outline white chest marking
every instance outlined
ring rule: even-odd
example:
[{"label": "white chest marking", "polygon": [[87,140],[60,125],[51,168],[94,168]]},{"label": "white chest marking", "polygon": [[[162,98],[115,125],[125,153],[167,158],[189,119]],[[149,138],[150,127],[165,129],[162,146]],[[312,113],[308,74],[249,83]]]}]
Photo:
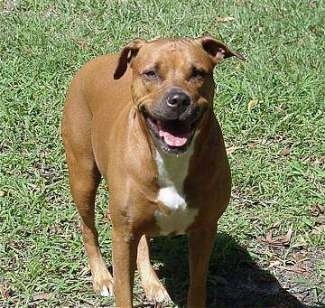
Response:
[{"label": "white chest marking", "polygon": [[[194,221],[195,217],[198,213],[198,209],[190,208],[187,205],[183,191],[183,184],[188,171],[189,161],[193,151],[191,146],[184,154],[178,155],[161,152],[156,149],[156,162],[158,170],[158,183],[160,187],[157,197],[157,200],[161,202],[171,210],[167,215],[157,210],[155,214],[156,221],[160,229],[160,235],[167,235],[171,233],[179,234],[183,234],[186,230]],[[194,141],[193,139],[192,144],[193,146]]]}]

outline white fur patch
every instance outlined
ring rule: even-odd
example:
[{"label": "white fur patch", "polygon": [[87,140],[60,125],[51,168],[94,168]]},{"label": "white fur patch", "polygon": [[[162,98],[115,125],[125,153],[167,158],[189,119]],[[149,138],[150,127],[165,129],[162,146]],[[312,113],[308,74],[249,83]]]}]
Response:
[{"label": "white fur patch", "polygon": [[103,290],[102,288],[100,295],[101,293],[101,296],[109,297],[111,295],[107,287],[105,286],[103,286]]},{"label": "white fur patch", "polygon": [[157,197],[157,200],[161,202],[171,210],[170,214],[166,215],[159,211],[155,212],[156,221],[160,229],[160,235],[167,235],[171,233],[179,234],[183,234],[189,226],[193,223],[199,209],[189,208],[187,205],[183,191],[183,186],[186,175],[187,175],[190,158],[193,152],[193,147],[194,141],[193,139],[190,148],[185,153],[178,155],[166,153],[156,149],[156,162],[158,170],[158,183],[160,187]]}]

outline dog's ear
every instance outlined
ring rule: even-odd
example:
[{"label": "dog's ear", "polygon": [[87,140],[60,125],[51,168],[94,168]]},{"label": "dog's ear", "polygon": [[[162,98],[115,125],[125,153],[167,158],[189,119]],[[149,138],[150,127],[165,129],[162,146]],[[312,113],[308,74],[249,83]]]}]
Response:
[{"label": "dog's ear", "polygon": [[234,56],[242,60],[247,60],[239,53],[231,50],[228,46],[212,37],[208,36],[205,36],[197,39],[201,45],[204,50],[209,54],[215,64],[219,62],[224,58],[228,58]]},{"label": "dog's ear", "polygon": [[128,63],[136,56],[139,50],[146,42],[145,40],[139,39],[135,39],[125,46],[120,53],[118,60],[117,66],[114,73],[114,79],[118,79],[122,77],[126,71]]}]

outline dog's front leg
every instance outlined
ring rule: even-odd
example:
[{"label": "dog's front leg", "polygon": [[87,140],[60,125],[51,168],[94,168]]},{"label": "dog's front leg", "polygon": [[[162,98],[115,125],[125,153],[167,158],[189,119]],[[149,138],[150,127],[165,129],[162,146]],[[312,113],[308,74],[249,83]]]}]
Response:
[{"label": "dog's front leg", "polygon": [[136,237],[129,232],[117,230],[113,227],[112,239],[113,241],[113,266],[114,288],[115,298],[117,307],[122,307],[124,308],[133,307],[132,302],[132,295],[134,278],[134,274],[136,262],[137,250],[137,246],[139,241],[139,237]]},{"label": "dog's front leg", "polygon": [[209,260],[214,244],[216,228],[212,228],[191,232],[189,235],[189,255],[190,277],[190,282],[188,294],[187,307],[190,308],[201,308],[206,307],[206,289]]}]

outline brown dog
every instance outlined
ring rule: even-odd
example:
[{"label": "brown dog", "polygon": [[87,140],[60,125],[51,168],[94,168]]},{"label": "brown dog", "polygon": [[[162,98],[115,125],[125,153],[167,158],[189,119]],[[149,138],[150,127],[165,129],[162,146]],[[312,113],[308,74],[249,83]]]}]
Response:
[{"label": "brown dog", "polygon": [[[67,96],[62,124],[62,132],[69,170],[71,191],[81,217],[83,238],[92,274],[94,290],[104,295],[115,293],[116,305],[120,307],[132,307],[132,293],[135,265],[137,265],[147,299],[157,302],[169,302],[169,296],[151,266],[149,258],[148,239],[152,236],[187,233],[189,238],[189,254],[190,280],[187,307],[204,307],[206,299],[206,283],[209,258],[213,247],[218,218],[222,215],[229,201],[231,180],[222,133],[213,112],[213,100],[214,92],[213,69],[221,59],[233,56],[243,59],[241,55],[232,51],[224,44],[210,37],[203,37],[198,39],[162,39],[148,42],[138,39],[125,46],[119,56],[109,55],[99,57],[91,61],[80,70],[72,82]],[[112,221],[113,265],[114,283],[100,252],[94,218],[95,196],[101,176],[108,181],[110,196],[110,209]]]}]

